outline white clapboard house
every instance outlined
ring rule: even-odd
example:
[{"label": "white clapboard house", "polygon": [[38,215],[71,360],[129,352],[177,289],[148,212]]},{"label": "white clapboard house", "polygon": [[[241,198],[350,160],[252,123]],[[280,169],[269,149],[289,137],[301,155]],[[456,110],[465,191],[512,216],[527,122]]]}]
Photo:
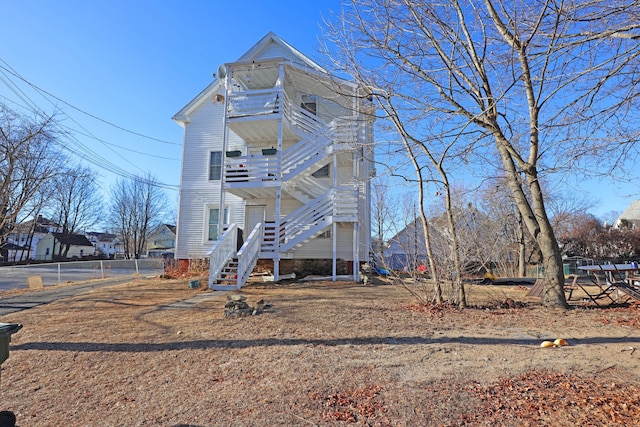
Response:
[{"label": "white clapboard house", "polygon": [[289,259],[332,260],[334,281],[337,260],[346,260],[350,273],[357,279],[360,261],[366,261],[370,244],[370,200],[369,179],[373,172],[373,129],[370,99],[362,88],[328,74],[324,69],[273,33],[269,33],[236,61],[221,65],[213,82],[174,116],[174,120],[184,127],[183,152],[175,258],[180,262],[205,258],[210,259],[209,286],[214,289],[238,288],[245,284],[258,259],[273,260],[273,279],[279,280],[280,262]]}]

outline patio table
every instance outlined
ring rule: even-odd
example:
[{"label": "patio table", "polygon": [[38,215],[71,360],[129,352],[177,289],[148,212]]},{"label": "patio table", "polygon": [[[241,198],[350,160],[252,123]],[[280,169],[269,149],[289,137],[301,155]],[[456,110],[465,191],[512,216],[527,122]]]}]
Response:
[{"label": "patio table", "polygon": [[[591,274],[589,276],[591,280],[598,289],[596,293],[591,292],[578,282],[576,283],[586,294],[591,301],[600,306],[599,300],[608,299],[609,303],[613,303],[617,302],[619,298],[616,291],[622,288],[627,289],[632,288],[637,288],[636,283],[640,272],[640,268],[637,263],[631,263],[627,264],[607,264],[583,266],[577,268]],[[605,280],[600,280],[602,276]]]}]

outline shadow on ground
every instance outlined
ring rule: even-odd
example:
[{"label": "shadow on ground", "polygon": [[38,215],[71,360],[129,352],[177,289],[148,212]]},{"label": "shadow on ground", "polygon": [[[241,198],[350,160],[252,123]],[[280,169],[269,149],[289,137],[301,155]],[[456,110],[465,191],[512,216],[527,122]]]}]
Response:
[{"label": "shadow on ground", "polygon": [[[437,344],[500,345],[517,345],[536,346],[540,344],[540,338],[523,339],[519,338],[463,337],[452,337],[430,338],[411,336],[403,337],[377,337],[333,339],[310,339],[272,338],[252,340],[201,340],[180,342],[158,343],[101,343],[79,342],[33,342],[16,345],[11,347],[12,351],[29,350],[89,352],[130,352],[134,353],[147,352],[189,350],[197,350],[217,348],[236,348],[240,349],[257,347],[306,345],[321,346],[360,345],[420,345]],[[640,337],[591,337],[582,339],[572,339],[572,345],[615,344],[623,344],[640,343]]]}]

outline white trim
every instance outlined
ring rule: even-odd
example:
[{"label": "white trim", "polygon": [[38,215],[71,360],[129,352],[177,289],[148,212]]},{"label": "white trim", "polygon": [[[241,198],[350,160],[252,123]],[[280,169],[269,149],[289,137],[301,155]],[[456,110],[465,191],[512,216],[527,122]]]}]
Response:
[{"label": "white trim", "polygon": [[[217,239],[222,235],[219,225],[228,225],[230,216],[230,207],[227,205],[225,205],[224,210],[222,216],[220,214],[220,206],[217,204],[210,203],[205,205],[204,223],[203,232],[203,244],[206,245],[210,244],[218,239],[210,240],[209,237],[210,217],[210,211],[214,209],[218,210],[218,228]],[[226,218],[220,218],[225,216],[226,212]]]},{"label": "white trim", "polygon": [[185,106],[172,117],[172,119],[183,126],[189,122],[189,116],[205,102],[219,91],[222,86],[223,82],[221,79],[217,78],[203,90]]}]

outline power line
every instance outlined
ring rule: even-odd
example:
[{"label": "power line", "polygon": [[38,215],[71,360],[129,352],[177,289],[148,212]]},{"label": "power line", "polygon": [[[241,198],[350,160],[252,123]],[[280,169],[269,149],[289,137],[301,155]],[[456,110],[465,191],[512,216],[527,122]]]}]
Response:
[{"label": "power line", "polygon": [[[95,140],[105,145],[110,145],[122,150],[149,157],[173,161],[179,161],[179,159],[151,154],[136,150],[103,140],[87,131],[86,132],[82,132],[76,129],[57,123],[56,124],[59,128],[67,130]],[[13,89],[5,79],[3,79],[0,72],[0,81],[5,83],[11,90],[27,104],[31,104],[34,102],[27,96],[19,88]],[[0,95],[5,101],[13,103],[23,109],[30,109],[22,105],[21,105],[10,99],[2,95]],[[82,148],[87,149],[84,145],[76,139],[77,144]],[[86,130],[84,127],[71,118],[70,119],[84,130]],[[31,108],[32,110],[40,110],[35,104]],[[42,111],[33,111],[37,114],[42,114]],[[84,157],[82,157],[89,161],[91,160]],[[70,135],[66,131],[65,135]],[[63,150],[67,147],[62,146]],[[74,154],[78,155],[75,151]]]},{"label": "power line", "polygon": [[72,128],[63,125],[59,125],[63,128],[75,132],[81,135],[95,140],[104,144],[110,145],[122,150],[154,158],[173,161],[179,161],[179,159],[172,157],[161,156],[147,153],[136,150],[126,147],[110,142],[108,142],[92,134],[88,133],[84,133]]},{"label": "power line", "polygon": [[[144,171],[110,147],[111,144],[125,150],[135,152],[135,150],[128,149],[105,141],[92,134],[85,128],[63,110],[61,110],[64,115],[87,133],[83,133],[75,129],[63,126],[59,123],[55,121],[55,126],[61,129],[66,136],[68,142],[72,144],[73,148],[59,144],[62,149],[105,170],[123,178],[146,181],[147,180],[129,172],[117,165],[113,163],[89,148],[64,129],[69,129],[76,133],[89,137],[102,143],[109,150],[136,169],[144,173]],[[46,117],[47,115],[41,108],[4,73],[0,71],[0,81],[4,82],[9,89],[29,107],[22,106],[7,98],[1,95],[5,99],[19,106],[24,109],[30,110],[39,116]],[[151,184],[166,189],[175,190],[179,186],[162,183],[155,181],[148,181]],[[8,72],[31,86],[37,88],[13,72]],[[162,158],[161,156],[150,155],[145,153],[139,153],[141,154],[153,157]],[[49,102],[55,106],[48,97],[42,96]],[[7,71],[5,67],[0,66],[0,69]],[[58,98],[43,91],[45,93],[57,99]],[[6,64],[1,58],[0,60]],[[1,78],[3,74],[5,78]]]},{"label": "power line", "polygon": [[32,83],[23,77],[8,64],[7,62],[0,58],[0,62],[4,63],[7,67],[0,65],[0,68],[19,79],[39,92],[43,93],[51,97],[73,109],[94,119],[128,133],[150,140],[167,144],[180,146],[181,144],[145,135],[135,131],[130,130],[107,120],[101,118],[75,106],[43,89]]}]

